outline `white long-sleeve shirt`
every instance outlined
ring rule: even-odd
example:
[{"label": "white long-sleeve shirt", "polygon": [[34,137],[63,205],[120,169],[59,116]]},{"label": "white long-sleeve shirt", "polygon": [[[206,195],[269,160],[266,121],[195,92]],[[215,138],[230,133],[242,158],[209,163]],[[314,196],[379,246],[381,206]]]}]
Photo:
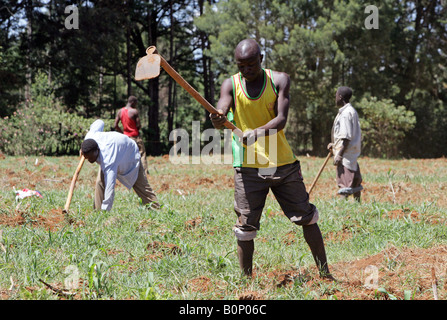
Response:
[{"label": "white long-sleeve shirt", "polygon": [[92,139],[96,141],[99,147],[99,155],[96,161],[99,164],[104,175],[105,188],[104,199],[101,206],[101,210],[111,210],[114,201],[116,178],[128,189],[132,188],[137,179],[140,165],[140,156],[138,146],[134,141],[123,134],[116,132],[103,132],[105,123],[101,120],[96,120],[90,127],[90,131],[86,134],[85,139]]},{"label": "white long-sleeve shirt", "polygon": [[356,172],[357,168],[357,160],[361,152],[361,131],[359,119],[357,111],[353,108],[351,104],[348,103],[341,107],[333,123],[332,134],[333,152],[336,156],[343,144],[342,140],[347,139],[350,141],[343,155],[342,165]]}]

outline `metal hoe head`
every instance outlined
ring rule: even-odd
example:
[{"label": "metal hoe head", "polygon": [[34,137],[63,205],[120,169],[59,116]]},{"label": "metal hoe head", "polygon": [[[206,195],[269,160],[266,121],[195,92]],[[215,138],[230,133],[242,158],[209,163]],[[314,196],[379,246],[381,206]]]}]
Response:
[{"label": "metal hoe head", "polygon": [[156,52],[156,46],[151,46],[147,48],[146,53],[147,55],[139,59],[136,67],[135,76],[135,80],[139,81],[142,80],[150,79],[158,77],[160,73],[161,58]]},{"label": "metal hoe head", "polygon": [[[215,114],[219,112],[189,84],[181,75],[176,72],[162,56],[158,54],[155,46],[149,46],[146,51],[147,55],[141,58],[138,62],[136,67],[135,78],[137,81],[154,78],[159,76],[161,67],[183,88],[205,108],[209,113]],[[237,128],[234,124],[227,120],[224,125],[233,131],[240,139],[243,135],[241,130]]]}]

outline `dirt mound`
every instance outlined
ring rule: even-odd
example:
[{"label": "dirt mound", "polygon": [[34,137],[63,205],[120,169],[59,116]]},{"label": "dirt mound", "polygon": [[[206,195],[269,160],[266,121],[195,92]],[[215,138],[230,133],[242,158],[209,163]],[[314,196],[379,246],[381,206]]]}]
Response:
[{"label": "dirt mound", "polygon": [[188,288],[191,290],[195,292],[207,292],[211,290],[213,290],[213,285],[211,281],[212,280],[205,276],[200,276],[200,277],[192,279],[188,281]]},{"label": "dirt mound", "polygon": [[11,215],[6,215],[0,214],[0,225],[17,226],[24,225],[28,223],[34,226],[44,227],[47,230],[53,231],[58,229],[63,226],[66,220],[61,210],[53,209],[45,213],[47,214],[34,216],[29,214],[26,209],[24,210],[17,210]]},{"label": "dirt mound", "polygon": [[353,261],[338,263],[332,266],[333,273],[340,282],[342,290],[334,294],[340,299],[389,299],[394,298],[403,299],[406,290],[413,300],[432,300],[437,296],[438,300],[447,298],[447,246],[440,246],[426,249],[420,248],[397,248],[392,246],[378,254]]},{"label": "dirt mound", "polygon": [[[430,248],[398,248],[391,246],[385,250],[375,255],[352,261],[340,262],[329,266],[336,282],[321,279],[308,270],[290,270],[274,271],[267,274],[255,275],[270,280],[269,286],[280,288],[290,286],[297,282],[301,286],[306,287],[315,292],[319,292],[323,282],[328,288],[321,299],[356,300],[389,300],[394,299],[431,300],[443,300],[447,298],[447,246],[441,246]],[[246,297],[241,297],[247,299],[258,299],[264,295],[255,292]]]},{"label": "dirt mound", "polygon": [[178,245],[156,241],[152,242],[147,245],[147,249],[149,252],[149,259],[156,260],[156,259],[160,259],[167,255],[178,255],[182,254],[182,251]]}]

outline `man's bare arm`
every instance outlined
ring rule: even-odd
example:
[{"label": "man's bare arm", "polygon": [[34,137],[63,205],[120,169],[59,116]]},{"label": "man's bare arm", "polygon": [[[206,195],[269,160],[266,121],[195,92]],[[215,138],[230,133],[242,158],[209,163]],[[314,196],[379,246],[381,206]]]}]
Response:
[{"label": "man's bare arm", "polygon": [[141,128],[141,123],[138,110],[135,109],[134,111],[135,111],[133,115],[133,118],[136,124],[137,129],[140,130]]},{"label": "man's bare arm", "polygon": [[227,120],[226,116],[233,105],[233,95],[232,90],[233,92],[232,82],[230,78],[227,78],[222,84],[220,92],[220,97],[218,101],[216,109],[218,110],[219,114],[210,114],[210,118],[213,124],[216,129],[220,129],[224,127],[224,124]]},{"label": "man's bare arm", "polygon": [[117,132],[123,133],[123,132],[119,125],[120,120],[121,110],[119,110],[115,118],[114,127]]}]

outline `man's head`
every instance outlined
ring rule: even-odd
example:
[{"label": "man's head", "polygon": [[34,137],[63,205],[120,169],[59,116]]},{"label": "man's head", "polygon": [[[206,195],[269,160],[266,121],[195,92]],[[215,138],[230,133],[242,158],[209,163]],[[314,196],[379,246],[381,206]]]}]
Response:
[{"label": "man's head", "polygon": [[99,147],[96,141],[92,139],[88,139],[84,140],[81,146],[81,151],[84,156],[90,163],[94,163],[98,157],[99,155]]},{"label": "man's head", "polygon": [[134,108],[136,107],[138,100],[135,96],[129,96],[128,101],[128,105],[129,105]]},{"label": "man's head", "polygon": [[256,79],[261,74],[262,68],[261,64],[263,59],[263,55],[261,54],[261,50],[259,44],[255,40],[251,39],[245,39],[240,42],[237,46],[235,50],[234,57],[239,70],[244,78],[248,81],[252,81]]},{"label": "man's head", "polygon": [[348,87],[344,86],[337,88],[336,97],[336,102],[337,106],[343,106],[348,103],[349,103],[350,99],[352,96],[352,89]]}]

